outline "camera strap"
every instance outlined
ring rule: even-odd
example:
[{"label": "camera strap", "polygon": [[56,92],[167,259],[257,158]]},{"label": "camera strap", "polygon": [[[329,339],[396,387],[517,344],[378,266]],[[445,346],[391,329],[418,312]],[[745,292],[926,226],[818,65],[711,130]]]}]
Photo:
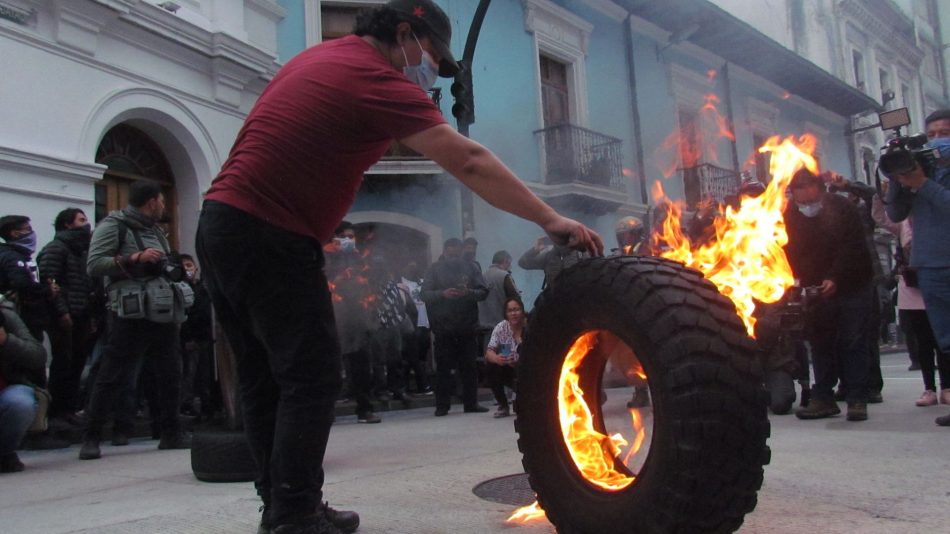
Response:
[{"label": "camera strap", "polygon": [[[139,251],[143,251],[147,248],[144,244],[139,231],[135,228],[129,225],[123,220],[116,217],[116,221],[118,229],[118,244],[117,251],[121,251],[124,245],[127,232],[131,232]],[[156,234],[161,244],[163,250],[166,254],[170,254],[169,246],[164,236],[160,230]]]}]

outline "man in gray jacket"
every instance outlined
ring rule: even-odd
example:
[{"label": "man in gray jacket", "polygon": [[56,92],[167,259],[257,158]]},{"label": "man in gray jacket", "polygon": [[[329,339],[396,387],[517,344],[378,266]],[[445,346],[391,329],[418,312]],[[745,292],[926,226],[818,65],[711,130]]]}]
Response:
[{"label": "man in gray jacket", "polygon": [[[176,348],[178,344],[178,325],[154,308],[161,294],[150,294],[145,299],[145,288],[150,285],[179,281],[171,271],[175,266],[169,259],[170,248],[164,235],[157,225],[165,210],[165,197],[157,184],[141,181],[132,185],[129,192],[129,206],[120,211],[113,212],[98,224],[93,234],[88,254],[87,269],[91,277],[105,277],[111,324],[97,377],[87,408],[88,425],[79,459],[97,459],[101,456],[99,444],[103,427],[118,398],[134,380],[136,372],[145,358],[154,358],[158,390],[161,433],[159,449],[189,448],[190,443],[180,430],[178,407],[181,383],[181,361]],[[125,440],[129,428],[114,428],[113,444],[117,444],[115,433]],[[174,297],[174,309],[160,310],[172,315],[178,315],[180,305]]]}]

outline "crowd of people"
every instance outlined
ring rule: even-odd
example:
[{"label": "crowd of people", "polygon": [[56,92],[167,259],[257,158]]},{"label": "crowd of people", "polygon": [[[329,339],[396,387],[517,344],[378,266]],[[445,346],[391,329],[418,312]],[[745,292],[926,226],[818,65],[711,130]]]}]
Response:
[{"label": "crowd of people", "polygon": [[23,214],[0,217],[0,303],[3,309],[0,342],[0,470],[7,472],[24,469],[15,452],[29,430],[33,431],[23,444],[32,448],[63,448],[81,436],[80,459],[99,459],[103,427],[111,421],[111,444],[117,446],[128,445],[137,416],[146,405],[159,449],[187,448],[190,440],[180,425],[180,414],[212,416],[220,400],[213,373],[212,320],[209,301],[194,258],[172,251],[161,225],[165,214],[163,193],[158,185],[140,181],[130,187],[128,207],[105,216],[93,232],[87,215],[78,208],[64,209],[54,219],[55,238],[39,250],[31,219]]},{"label": "crowd of people", "polygon": [[[255,485],[263,503],[260,532],[277,534],[354,532],[360,523],[356,512],[334,510],[323,499],[323,458],[345,376],[360,422],[375,423],[373,398],[405,399],[411,373],[417,393],[428,393],[427,350],[433,345],[435,416],[446,416],[457,392],[465,413],[486,413],[477,396],[479,355],[498,404],[496,418],[511,414],[506,388],[513,388],[520,345],[528,330],[525,309],[510,275],[511,255],[499,250],[487,272],[475,261],[476,240],[448,239],[439,258],[425,270],[415,263],[397,266],[359,250],[353,226],[340,222],[352,205],[363,175],[396,139],[433,161],[492,206],[539,225],[545,235],[517,261],[522,268],[544,270],[546,286],[586,255],[603,255],[601,236],[545,204],[489,150],[451,128],[426,93],[440,76],[450,78],[460,71],[450,49],[451,21],[432,0],[391,0],[359,14],[353,34],[309,48],[283,65],[250,112],[225,163],[205,195],[195,242],[199,262],[174,254],[162,229],[165,198],[156,185],[141,181],[130,187],[128,207],[99,221],[93,233],[83,212],[66,210],[55,221],[57,236],[35,259],[36,235],[25,215],[0,218],[0,290],[15,296],[0,303],[0,471],[22,470],[15,448],[29,428],[83,425],[81,460],[99,459],[104,427],[112,417],[113,445],[125,445],[141,391],[147,399],[161,450],[189,447],[181,422],[181,410],[210,409],[210,306],[235,356],[246,438],[259,470]],[[867,420],[867,403],[880,399],[880,366],[866,326],[879,302],[867,231],[854,203],[824,190],[823,178],[803,171],[794,178],[787,214],[790,261],[797,277],[821,298],[807,335],[816,379],[811,400],[795,414],[806,420],[838,414],[836,394],[847,401],[849,421]],[[913,165],[894,176],[884,202],[886,215],[895,223],[911,219],[915,237],[901,278],[908,287],[914,272],[934,342],[918,334],[914,350],[921,364],[950,349],[950,168],[926,174]],[[928,116],[930,142],[950,159],[950,113]],[[918,404],[934,404],[935,387],[932,376]],[[650,251],[621,239],[623,254]],[[636,393],[630,404],[642,405],[650,400]],[[50,339],[49,359],[40,340]],[[92,361],[91,378],[81,379]],[[936,421],[950,426],[950,415]]]}]

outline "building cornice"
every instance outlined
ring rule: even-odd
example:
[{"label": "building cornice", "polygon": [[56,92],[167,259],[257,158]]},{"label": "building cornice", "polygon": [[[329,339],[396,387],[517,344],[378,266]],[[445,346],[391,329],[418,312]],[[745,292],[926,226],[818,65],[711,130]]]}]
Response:
[{"label": "building cornice", "polygon": [[912,24],[909,25],[909,31],[901,31],[896,27],[908,24],[895,24],[895,22],[904,23],[908,22],[896,7],[890,5],[889,0],[840,0],[836,5],[836,12],[840,15],[852,18],[867,36],[871,36],[880,43],[884,43],[888,49],[893,50],[895,57],[899,57],[915,65],[920,65],[925,53],[917,46]]}]

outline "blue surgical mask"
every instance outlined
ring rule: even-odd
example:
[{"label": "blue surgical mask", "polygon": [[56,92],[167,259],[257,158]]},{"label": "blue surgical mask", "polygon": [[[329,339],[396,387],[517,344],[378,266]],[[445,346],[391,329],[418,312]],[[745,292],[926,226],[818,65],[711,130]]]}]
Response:
[{"label": "blue surgical mask", "polygon": [[819,200],[818,202],[810,203],[809,204],[797,203],[797,206],[799,210],[805,217],[812,218],[817,216],[820,212],[822,208],[822,204]]},{"label": "blue surgical mask", "polygon": [[27,234],[22,235],[16,239],[9,242],[10,243],[19,246],[28,250],[31,254],[36,251],[37,245],[37,236],[35,232],[32,231]]},{"label": "blue surgical mask", "polygon": [[929,148],[934,148],[939,150],[940,154],[940,159],[946,161],[950,161],[950,138],[936,138],[928,141]]},{"label": "blue surgical mask", "polygon": [[401,46],[402,51],[407,64],[403,69],[404,75],[411,81],[420,86],[423,90],[428,91],[433,87],[438,77],[438,66],[430,55],[422,47],[414,33],[412,34],[422,52],[422,57],[419,65],[412,66],[408,65],[408,58],[403,47]]},{"label": "blue surgical mask", "polygon": [[354,238],[343,237],[345,238],[338,238],[337,241],[341,252],[356,252],[356,242]]}]

